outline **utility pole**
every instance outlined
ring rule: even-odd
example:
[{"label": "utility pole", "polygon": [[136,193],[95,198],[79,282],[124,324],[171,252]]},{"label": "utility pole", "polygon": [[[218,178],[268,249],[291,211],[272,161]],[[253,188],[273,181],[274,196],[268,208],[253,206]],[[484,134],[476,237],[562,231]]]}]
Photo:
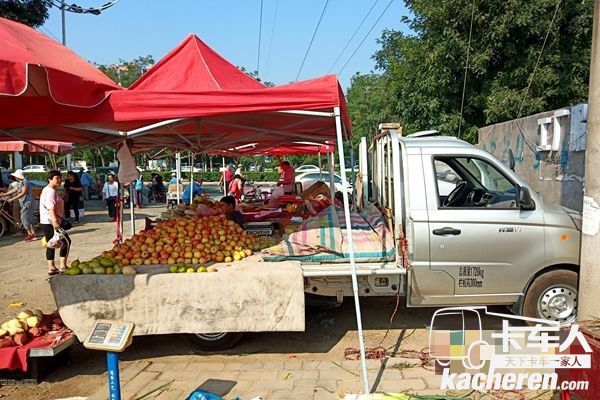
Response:
[{"label": "utility pole", "polygon": [[66,19],[65,13],[66,15],[65,6],[65,0],[61,0],[61,9],[62,29],[62,42],[63,46],[66,46],[66,22],[65,17]]},{"label": "utility pole", "polygon": [[595,0],[594,5],[589,87],[587,137],[585,168],[584,199],[584,224],[591,223],[592,228],[588,230],[590,234],[582,233],[580,273],[579,282],[578,317],[580,321],[596,318],[600,316],[600,303],[597,298],[597,294],[600,287],[600,275],[598,268],[600,268],[600,236],[598,232],[598,215],[600,211],[597,203],[600,203],[600,174],[597,169],[600,164],[600,25],[600,0]]}]

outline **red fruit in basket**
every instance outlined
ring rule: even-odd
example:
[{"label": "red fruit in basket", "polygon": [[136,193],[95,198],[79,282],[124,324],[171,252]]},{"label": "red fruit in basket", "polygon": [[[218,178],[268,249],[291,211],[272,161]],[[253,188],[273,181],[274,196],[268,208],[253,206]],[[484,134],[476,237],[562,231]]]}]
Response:
[{"label": "red fruit in basket", "polygon": [[15,345],[20,346],[22,346],[29,342],[29,339],[27,333],[23,332],[24,333],[18,333],[13,336],[13,338]]},{"label": "red fruit in basket", "polygon": [[42,335],[41,329],[38,327],[31,327],[33,328],[29,328],[27,332],[32,336],[34,337],[38,337]]}]

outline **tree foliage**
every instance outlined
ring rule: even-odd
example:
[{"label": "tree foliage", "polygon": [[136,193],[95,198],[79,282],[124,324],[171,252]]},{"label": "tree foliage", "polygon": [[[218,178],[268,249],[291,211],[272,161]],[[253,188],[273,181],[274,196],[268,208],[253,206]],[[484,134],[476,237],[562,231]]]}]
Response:
[{"label": "tree foliage", "polygon": [[[559,2],[556,17],[551,25],[558,0],[458,0],[444,1],[422,0],[405,0],[413,15],[412,19],[404,18],[413,33],[408,34],[393,30],[384,31],[379,41],[382,47],[374,56],[380,75],[355,76],[349,91],[349,100],[354,124],[361,129],[365,126],[372,130],[374,117],[380,114],[388,118],[396,117],[408,132],[426,129],[438,129],[442,134],[457,135],[461,123],[462,137],[474,142],[478,127],[586,101],[589,72],[593,4],[593,0],[564,0]],[[472,5],[475,6],[462,121],[460,114]],[[374,110],[366,107],[365,81],[381,82],[376,98],[372,99]],[[536,70],[535,66],[547,33],[549,34]],[[535,69],[535,73],[528,90],[529,81]]]},{"label": "tree foliage", "polygon": [[48,10],[50,6],[46,0],[0,0],[0,17],[1,17],[16,21],[35,28],[43,25],[49,15]]},{"label": "tree foliage", "polygon": [[151,55],[141,56],[135,59],[128,61],[120,59],[118,63],[109,65],[100,64],[95,65],[114,81],[126,88],[130,86],[148,70],[154,65],[155,61]]}]

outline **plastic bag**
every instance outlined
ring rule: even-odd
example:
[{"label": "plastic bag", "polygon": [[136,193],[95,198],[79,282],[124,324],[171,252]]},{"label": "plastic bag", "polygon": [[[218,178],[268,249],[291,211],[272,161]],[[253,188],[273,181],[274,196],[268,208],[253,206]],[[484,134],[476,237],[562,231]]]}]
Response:
[{"label": "plastic bag", "polygon": [[64,236],[60,231],[59,229],[55,229],[53,237],[49,240],[48,239],[47,246],[49,248],[58,249],[62,247],[63,243]]}]

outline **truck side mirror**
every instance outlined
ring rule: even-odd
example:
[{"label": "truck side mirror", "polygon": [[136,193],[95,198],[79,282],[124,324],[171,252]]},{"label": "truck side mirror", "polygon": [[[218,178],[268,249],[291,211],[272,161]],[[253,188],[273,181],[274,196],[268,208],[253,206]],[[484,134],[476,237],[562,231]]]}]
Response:
[{"label": "truck side mirror", "polygon": [[528,188],[520,186],[518,192],[518,198],[519,208],[522,210],[535,210],[536,206],[534,201],[531,196],[531,194]]},{"label": "truck side mirror", "polygon": [[514,154],[511,148],[508,151],[508,163],[509,169],[513,171],[514,173],[515,165],[515,161]]}]

